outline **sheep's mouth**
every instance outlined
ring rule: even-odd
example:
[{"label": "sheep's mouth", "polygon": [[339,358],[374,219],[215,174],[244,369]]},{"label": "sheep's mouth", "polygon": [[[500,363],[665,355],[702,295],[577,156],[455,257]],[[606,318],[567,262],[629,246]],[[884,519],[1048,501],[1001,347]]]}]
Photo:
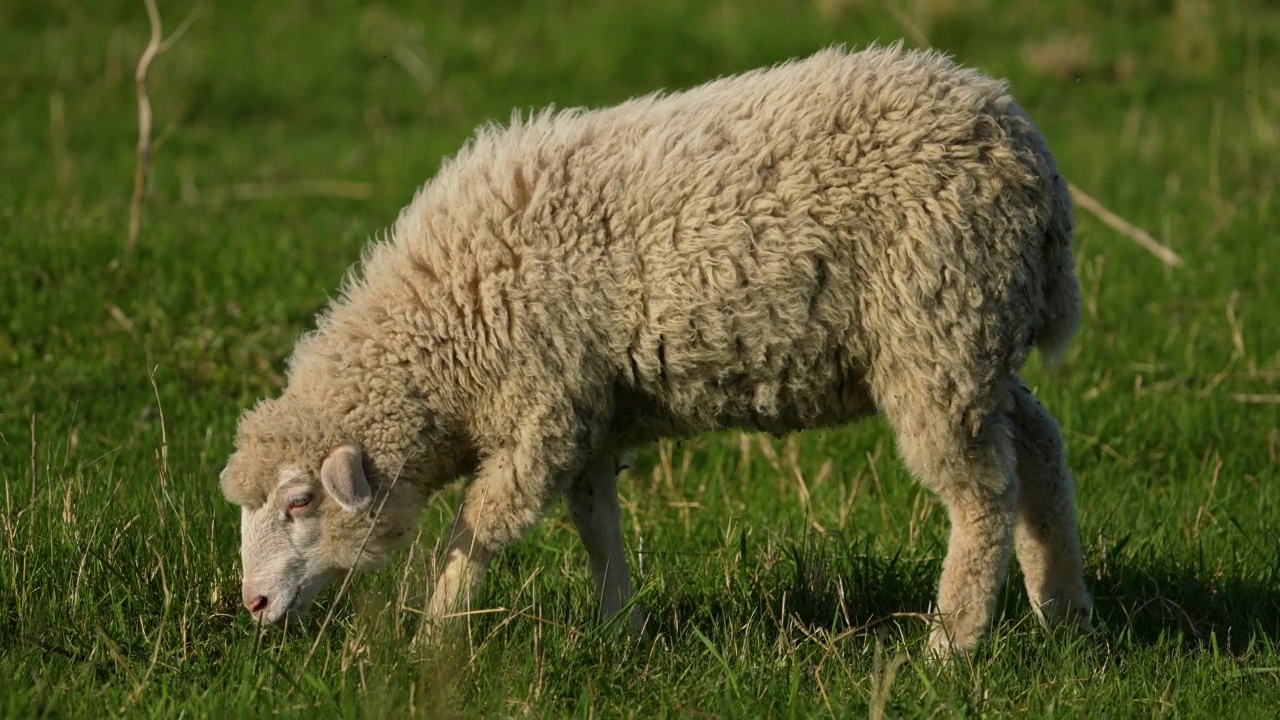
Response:
[{"label": "sheep's mouth", "polygon": [[298,585],[294,590],[289,602],[281,615],[280,621],[298,621],[306,614],[310,607],[312,601],[304,585]]},{"label": "sheep's mouth", "polygon": [[293,586],[291,594],[283,604],[281,609],[258,616],[259,626],[283,626],[287,624],[296,624],[308,613],[316,597],[328,584],[328,576],[321,576],[310,581],[304,581]]},{"label": "sheep's mouth", "polygon": [[299,612],[303,593],[301,586],[296,586],[283,610],[276,613],[263,613],[257,617],[258,625],[264,630],[269,626],[280,626],[290,621],[297,621],[305,612]]},{"label": "sheep's mouth", "polygon": [[297,585],[291,598],[282,615],[282,620],[286,618],[293,620],[299,620],[308,613],[315,598],[324,588],[328,583],[324,576],[310,582],[304,582]]},{"label": "sheep's mouth", "polygon": [[295,589],[293,594],[283,614],[284,618],[295,617],[301,614],[297,612],[302,596],[302,586],[298,585]]}]

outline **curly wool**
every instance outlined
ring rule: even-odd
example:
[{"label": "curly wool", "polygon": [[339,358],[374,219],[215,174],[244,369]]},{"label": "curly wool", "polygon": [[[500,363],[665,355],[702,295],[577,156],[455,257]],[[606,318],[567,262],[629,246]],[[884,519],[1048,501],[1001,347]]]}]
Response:
[{"label": "curly wool", "polygon": [[[516,447],[508,493],[535,497],[518,507],[544,507],[591,457],[661,438],[736,427],[778,432],[843,424],[879,410],[899,419],[929,407],[937,426],[961,443],[983,436],[987,422],[1009,404],[1009,383],[1034,345],[1059,353],[1077,324],[1079,300],[1070,251],[1072,224],[1067,186],[1040,134],[1002,84],[934,52],[885,47],[853,52],[838,49],[667,95],[652,94],[603,110],[548,111],[480,131],[404,209],[387,238],[368,247],[361,267],[291,356],[287,391],[246,414],[236,440],[244,463],[264,433],[293,445],[269,453],[320,461],[335,444],[353,439],[364,448],[375,488],[398,476],[393,537],[406,530],[429,492]],[[275,476],[246,468],[226,480],[227,495],[252,504],[269,494]],[[521,516],[492,531],[495,546],[514,538],[530,519]]]}]

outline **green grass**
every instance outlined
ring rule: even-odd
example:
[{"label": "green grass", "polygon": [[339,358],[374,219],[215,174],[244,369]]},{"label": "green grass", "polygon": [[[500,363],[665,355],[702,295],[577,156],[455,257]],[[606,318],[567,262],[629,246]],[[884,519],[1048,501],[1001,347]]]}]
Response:
[{"label": "green grass", "polygon": [[[158,142],[138,252],[124,256],[137,127],[132,70],[148,34],[142,1],[0,3],[0,483],[0,712],[12,717],[518,715],[739,716],[1019,714],[1248,717],[1280,714],[1280,206],[1280,6],[1263,0],[983,1],[651,2],[205,3],[188,34],[153,65],[151,84]],[[1050,376],[1033,360],[1026,376],[1066,430],[1100,631],[1088,638],[1044,634],[1032,621],[1015,572],[990,641],[970,661],[942,671],[919,662],[924,624],[945,543],[945,515],[900,465],[884,423],[773,440],[731,433],[646,451],[621,485],[632,568],[659,634],[653,645],[633,643],[595,622],[584,553],[562,511],[496,561],[477,614],[455,646],[415,660],[405,642],[435,547],[457,489],[433,502],[414,552],[322,602],[310,625],[258,638],[239,607],[238,512],[219,497],[216,480],[239,410],[279,388],[284,358],[371,235],[382,229],[476,125],[534,105],[602,105],[846,43],[903,38],[945,49],[967,64],[1010,79],[1074,183],[1181,254],[1186,265],[1171,269],[1082,211],[1076,247],[1086,314],[1063,369]],[[184,0],[160,8],[173,29],[190,7]]]}]

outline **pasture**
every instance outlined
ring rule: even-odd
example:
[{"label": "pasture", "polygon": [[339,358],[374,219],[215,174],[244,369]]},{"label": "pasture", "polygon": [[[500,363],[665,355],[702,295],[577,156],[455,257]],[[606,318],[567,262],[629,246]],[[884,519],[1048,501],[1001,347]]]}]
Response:
[{"label": "pasture", "polygon": [[[999,1],[910,0],[504,2],[174,2],[160,4],[166,36],[196,7],[190,25],[150,65],[151,147],[136,247],[128,245],[139,123],[134,74],[150,33],[143,0],[16,2],[0,3],[0,712],[8,717],[761,716],[1093,715],[1238,717],[1280,715],[1280,158],[1280,6],[1268,0]],[[608,105],[658,88],[676,89],[820,49],[897,40],[936,47],[1011,84],[1077,189],[1182,258],[1170,265],[1078,203],[1075,251],[1085,316],[1061,369],[1048,373],[1033,356],[1024,375],[1065,431],[1098,630],[1087,638],[1039,629],[1014,570],[992,635],[971,659],[939,670],[920,653],[947,535],[945,512],[903,469],[884,421],[781,438],[733,432],[645,449],[620,482],[628,557],[656,637],[645,644],[597,621],[585,553],[562,507],[493,564],[477,610],[456,642],[420,658],[406,652],[437,547],[459,495],[456,487],[433,500],[414,546],[386,568],[326,592],[304,625],[259,636],[239,601],[239,512],[220,497],[217,480],[240,411],[280,388],[285,357],[361,252],[481,122],[505,122],[516,108]]]}]

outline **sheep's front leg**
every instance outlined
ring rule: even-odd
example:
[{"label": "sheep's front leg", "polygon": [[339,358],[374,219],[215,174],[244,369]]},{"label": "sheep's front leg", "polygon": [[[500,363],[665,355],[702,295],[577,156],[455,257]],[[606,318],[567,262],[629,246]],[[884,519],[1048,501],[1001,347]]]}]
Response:
[{"label": "sheep's front leg", "polygon": [[[617,494],[617,475],[621,468],[618,459],[611,454],[596,458],[574,481],[565,492],[570,516],[587,551],[597,599],[603,618],[613,618],[631,601],[633,591],[625,555],[620,523],[621,514]],[[633,605],[631,611],[632,627],[637,634],[642,634],[644,620],[643,613],[638,605]]]},{"label": "sheep's front leg", "polygon": [[438,624],[456,613],[471,608],[471,593],[478,587],[489,562],[495,551],[486,543],[477,543],[476,534],[466,518],[467,500],[459,508],[441,571],[436,581],[427,610],[428,617],[432,624]]},{"label": "sheep's front leg", "polygon": [[509,451],[496,453],[485,460],[467,488],[455,521],[441,571],[426,612],[433,624],[471,608],[471,595],[479,585],[490,560],[499,550],[518,539],[540,519],[551,498],[556,497],[557,477],[563,476],[551,469],[541,448],[526,450],[515,448]]}]

